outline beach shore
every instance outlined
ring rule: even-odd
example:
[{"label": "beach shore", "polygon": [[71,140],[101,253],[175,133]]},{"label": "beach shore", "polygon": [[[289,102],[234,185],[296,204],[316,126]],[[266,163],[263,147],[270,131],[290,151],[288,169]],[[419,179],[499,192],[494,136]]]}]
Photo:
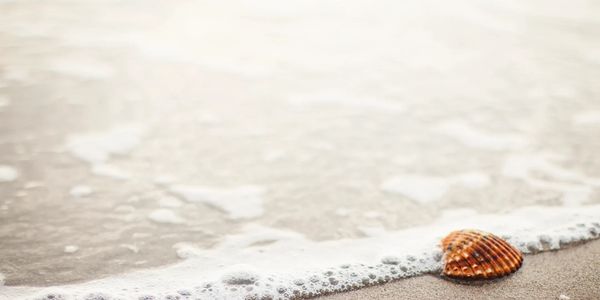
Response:
[{"label": "beach shore", "polygon": [[433,275],[419,276],[382,285],[365,288],[349,292],[326,296],[319,298],[325,300],[376,299],[600,299],[600,239],[558,251],[545,252],[533,255],[527,255],[523,266],[517,273],[505,279],[485,284],[472,285],[458,284],[445,280]]}]

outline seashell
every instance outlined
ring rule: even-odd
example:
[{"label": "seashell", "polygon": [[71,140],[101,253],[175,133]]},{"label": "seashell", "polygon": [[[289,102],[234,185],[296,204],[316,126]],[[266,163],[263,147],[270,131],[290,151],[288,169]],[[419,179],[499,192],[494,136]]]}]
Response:
[{"label": "seashell", "polygon": [[444,253],[444,264],[443,275],[453,279],[468,280],[474,280],[493,279],[506,276],[516,271],[521,267],[523,260],[523,256],[520,251],[501,238],[490,233],[476,230],[460,230],[452,232],[442,240],[442,245]]}]

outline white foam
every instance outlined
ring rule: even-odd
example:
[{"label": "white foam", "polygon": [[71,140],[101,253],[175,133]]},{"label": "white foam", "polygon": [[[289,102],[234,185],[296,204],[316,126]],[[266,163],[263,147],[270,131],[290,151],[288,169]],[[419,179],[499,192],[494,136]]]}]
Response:
[{"label": "white foam", "polygon": [[71,58],[57,59],[49,63],[46,67],[51,71],[70,76],[86,79],[106,79],[112,77],[116,71],[109,65],[93,59],[87,58],[81,58],[69,57]]},{"label": "white foam", "polygon": [[600,111],[586,111],[578,114],[574,116],[573,121],[576,125],[599,125],[600,123]]},{"label": "white foam", "polygon": [[93,189],[90,187],[86,185],[78,185],[74,186],[70,189],[69,194],[74,197],[79,198],[85,197],[90,195],[93,193]]},{"label": "white foam", "polygon": [[574,171],[564,168],[553,162],[562,160],[562,157],[551,154],[518,154],[509,156],[505,161],[502,172],[504,176],[520,179],[524,181],[531,186],[548,190],[561,191],[563,195],[562,200],[565,205],[579,205],[586,202],[593,193],[593,189],[600,187],[600,179],[589,177]]},{"label": "white foam", "polygon": [[128,180],[132,176],[126,171],[116,166],[104,163],[101,164],[94,164],[91,169],[91,173],[95,175],[107,177],[117,180]]},{"label": "white foam", "polygon": [[421,203],[427,203],[438,199],[445,194],[451,183],[447,180],[448,179],[422,175],[402,175],[385,180],[381,185],[381,189],[386,192],[396,194],[400,194],[408,197]]},{"label": "white foam", "polygon": [[127,126],[116,127],[108,131],[95,133],[83,134],[68,136],[65,147],[72,155],[90,164],[91,172],[96,175],[109,177],[118,180],[125,180],[130,178],[131,176],[128,172],[108,163],[109,159],[113,156],[122,155],[127,155],[141,140],[144,130],[142,127],[134,125],[125,125]]},{"label": "white foam", "polygon": [[0,165],[0,183],[3,182],[10,182],[15,180],[19,177],[19,173],[17,169],[13,167],[6,165]]},{"label": "white foam", "polygon": [[253,285],[259,281],[260,277],[259,273],[252,266],[243,264],[239,264],[227,268],[223,273],[221,277],[222,282],[228,285]]},{"label": "white foam", "polygon": [[43,182],[35,181],[27,181],[23,186],[24,189],[32,189],[39,188],[44,186],[44,184]]},{"label": "white foam", "polygon": [[430,225],[392,232],[382,231],[368,238],[316,242],[309,240],[295,232],[249,224],[240,233],[228,236],[212,249],[201,249],[187,244],[187,253],[180,256],[188,258],[175,265],[106,278],[85,283],[48,288],[7,287],[3,290],[8,298],[15,299],[42,296],[51,293],[67,298],[82,299],[92,293],[100,293],[116,298],[135,299],[146,296],[160,299],[179,295],[197,299],[236,299],[268,297],[275,299],[314,296],[323,293],[343,291],[381,283],[426,273],[440,273],[442,268],[439,240],[450,231],[465,228],[474,228],[492,232],[507,239],[513,245],[526,253],[558,249],[568,244],[596,238],[600,231],[600,204],[583,207],[546,207],[536,206],[521,208],[507,214],[473,214],[462,212],[464,218],[449,218]]},{"label": "white foam", "polygon": [[148,217],[151,220],[158,223],[175,224],[179,224],[184,223],[184,220],[171,210],[167,209],[156,209],[149,214]]},{"label": "white foam", "polygon": [[69,254],[77,252],[79,249],[79,247],[75,245],[68,245],[64,247],[64,251],[65,253],[69,253]]},{"label": "white foam", "polygon": [[396,102],[389,100],[369,97],[365,98],[358,98],[354,95],[349,94],[341,91],[324,91],[324,92],[313,94],[295,95],[289,98],[289,102],[294,105],[304,106],[321,105],[333,105],[372,110],[383,112],[396,113],[404,111],[404,106],[400,102]]},{"label": "white foam", "polygon": [[562,294],[560,295],[559,295],[558,299],[561,300],[570,300],[571,298],[569,296]]},{"label": "white foam", "polygon": [[69,152],[76,157],[91,164],[106,163],[112,155],[127,155],[134,147],[138,145],[143,134],[143,128],[133,125],[126,126],[118,127],[108,131],[95,133],[72,135],[67,138],[66,147]]},{"label": "white foam", "polygon": [[467,208],[461,208],[457,209],[451,209],[442,211],[442,215],[440,217],[440,222],[448,222],[453,220],[454,219],[460,218],[471,217],[477,214],[475,210]]},{"label": "white foam", "polygon": [[422,204],[426,204],[441,199],[450,187],[454,185],[460,185],[469,188],[477,189],[487,186],[490,182],[489,178],[486,174],[471,172],[452,176],[444,177],[423,175],[411,174],[406,174],[393,177],[384,181],[380,186],[383,191],[394,194],[399,194],[410,198]]},{"label": "white foam", "polygon": [[518,135],[505,133],[485,133],[462,121],[456,120],[454,121],[446,122],[437,127],[437,131],[453,138],[463,144],[470,147],[491,150],[496,150],[519,149],[523,148],[527,145],[525,139]]},{"label": "white foam", "polygon": [[248,218],[255,218],[260,216],[264,213],[263,204],[263,195],[265,191],[263,187],[252,185],[241,186],[227,189],[200,186],[180,185],[175,185],[170,188],[171,192],[181,197],[185,200],[192,203],[203,203],[209,205],[227,213],[229,218],[233,219]]}]

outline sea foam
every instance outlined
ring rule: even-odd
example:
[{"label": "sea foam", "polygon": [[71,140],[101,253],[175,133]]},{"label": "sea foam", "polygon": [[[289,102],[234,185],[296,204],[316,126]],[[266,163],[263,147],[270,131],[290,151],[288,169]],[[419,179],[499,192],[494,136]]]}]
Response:
[{"label": "sea foam", "polygon": [[263,195],[265,190],[262,186],[248,185],[229,188],[217,188],[201,186],[181,185],[174,185],[169,189],[172,193],[181,197],[185,200],[192,203],[203,203],[223,211],[227,213],[230,219],[236,219],[253,218],[261,216],[264,212],[263,205]]},{"label": "sea foam", "polygon": [[516,134],[502,133],[491,134],[491,133],[484,132],[462,121],[454,120],[456,121],[449,121],[442,124],[437,128],[437,131],[448,136],[469,147],[491,150],[496,150],[519,149],[524,148],[527,144],[526,140],[522,137]]},{"label": "sea foam", "polygon": [[[212,249],[200,249],[188,244],[178,249],[186,259],[176,265],[106,278],[85,283],[45,288],[4,287],[3,292],[11,299],[44,299],[49,295],[66,299],[87,299],[91,296],[101,294],[110,299],[286,299],[318,295],[354,289],[427,273],[439,274],[442,266],[439,240],[450,231],[465,228],[474,228],[489,231],[501,236],[525,253],[559,249],[570,244],[597,238],[600,232],[600,205],[570,208],[533,206],[518,209],[508,214],[477,214],[473,212],[452,212],[430,225],[395,231],[385,231],[375,236],[359,239],[347,239],[315,242],[296,232],[250,224],[237,234],[227,236]],[[461,218],[453,218],[458,213]]]},{"label": "sea foam", "polygon": [[177,224],[184,223],[184,220],[171,210],[167,209],[157,209],[153,211],[148,215],[149,219],[155,222],[160,223],[173,224]]},{"label": "sea foam", "polygon": [[380,186],[382,190],[388,193],[402,195],[420,203],[424,204],[438,200],[444,195],[451,186],[458,185],[473,189],[482,188],[488,185],[490,181],[489,176],[482,173],[473,172],[450,176],[441,177],[410,174],[399,175],[385,180]]},{"label": "sea foam", "polygon": [[123,180],[128,179],[132,176],[128,172],[116,166],[108,163],[112,156],[120,156],[127,155],[136,146],[140,143],[144,130],[141,126],[127,125],[114,128],[110,130],[102,132],[72,135],[67,138],[65,147],[73,156],[89,164],[91,173],[99,176],[103,176],[118,180]]},{"label": "sea foam", "polygon": [[19,173],[16,168],[10,166],[4,165],[0,165],[0,183],[3,182],[8,182],[13,181],[18,178],[19,174]]}]

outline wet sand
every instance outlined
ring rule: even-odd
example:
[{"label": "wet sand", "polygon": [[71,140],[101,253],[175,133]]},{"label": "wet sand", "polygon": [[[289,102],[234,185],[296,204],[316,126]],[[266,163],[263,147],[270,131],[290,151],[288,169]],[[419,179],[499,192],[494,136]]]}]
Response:
[{"label": "wet sand", "polygon": [[600,239],[559,251],[545,252],[539,254],[526,256],[524,265],[517,273],[505,279],[482,285],[466,285],[458,284],[445,280],[433,275],[415,277],[391,283],[333,295],[319,298],[325,300],[358,299],[560,299],[561,294],[572,299],[598,299],[600,295]]}]

